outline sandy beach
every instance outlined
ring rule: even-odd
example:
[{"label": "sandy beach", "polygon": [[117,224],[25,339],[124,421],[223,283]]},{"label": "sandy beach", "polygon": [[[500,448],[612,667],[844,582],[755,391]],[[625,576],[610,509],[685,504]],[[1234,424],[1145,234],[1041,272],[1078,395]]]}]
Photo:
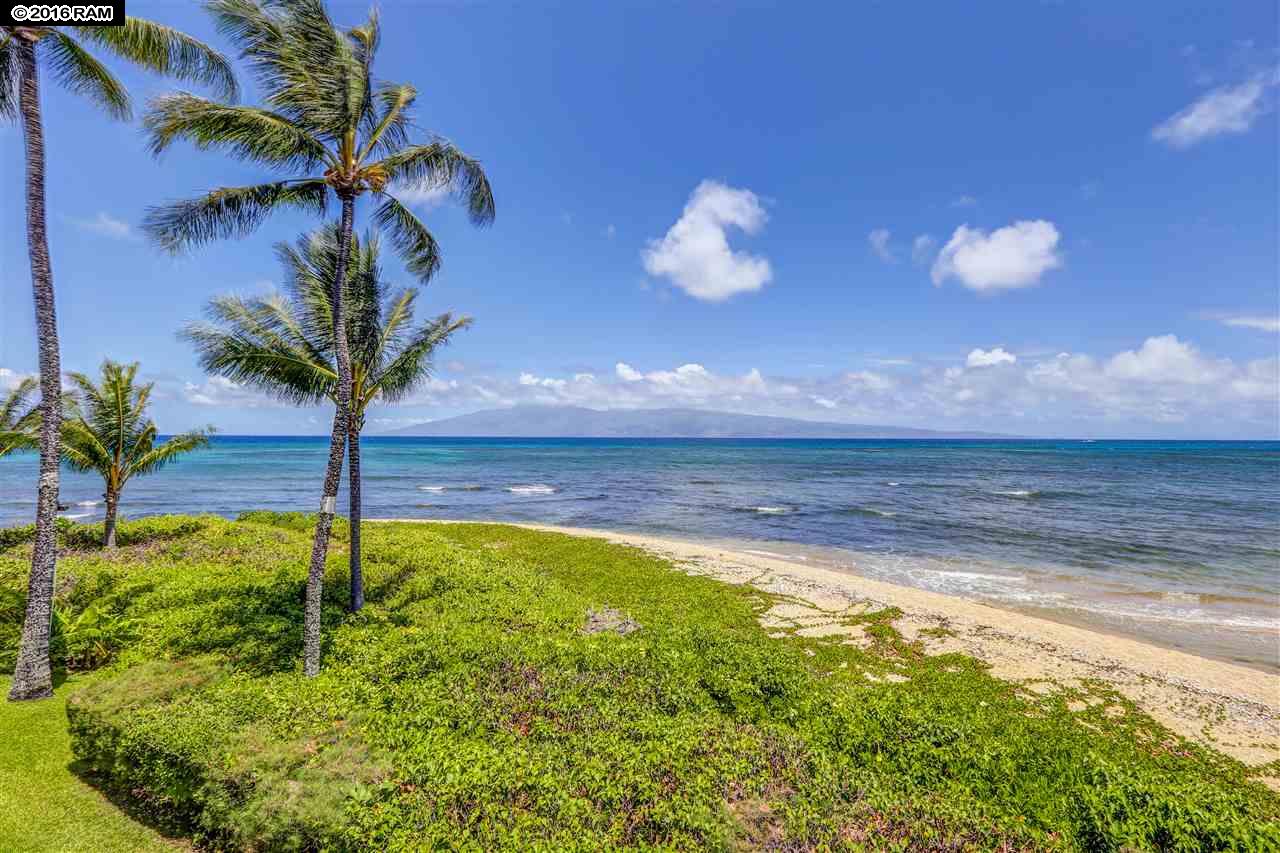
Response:
[{"label": "sandy beach", "polygon": [[[616,531],[524,524],[520,527],[602,539],[646,550],[671,561],[686,572],[751,586],[788,598],[760,616],[781,642],[789,635],[830,638],[851,644],[864,643],[861,626],[840,624],[846,616],[896,606],[903,614],[893,623],[904,638],[921,642],[928,654],[960,652],[987,662],[993,675],[1040,693],[1065,690],[1089,692],[1090,685],[1106,684],[1173,731],[1237,758],[1250,766],[1280,759],[1280,675],[1031,616],[956,597],[870,579],[843,572],[719,546]],[[1263,780],[1280,791],[1280,776]],[[1100,701],[1086,696],[1077,704]],[[421,519],[393,519],[415,523]]]}]

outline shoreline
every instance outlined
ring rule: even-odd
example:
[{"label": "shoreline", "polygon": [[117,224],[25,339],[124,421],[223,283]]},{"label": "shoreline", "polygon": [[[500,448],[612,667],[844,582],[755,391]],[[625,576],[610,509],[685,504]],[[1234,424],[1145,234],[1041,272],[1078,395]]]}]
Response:
[{"label": "shoreline", "polygon": [[[745,584],[792,599],[768,610],[760,620],[781,639],[789,630],[802,637],[843,637],[840,642],[861,643],[861,630],[840,624],[850,614],[897,606],[903,613],[893,624],[906,640],[921,642],[927,655],[959,652],[985,661],[993,675],[1041,693],[1077,689],[1091,682],[1104,682],[1176,733],[1255,766],[1280,759],[1280,674],[1161,647],[1141,640],[1056,621],[959,597],[863,577],[852,573],[718,545],[617,531],[528,523],[395,518],[367,520],[375,523],[497,524],[605,540],[645,550],[692,574],[706,575],[732,584]],[[1280,790],[1280,777],[1263,780]]]}]

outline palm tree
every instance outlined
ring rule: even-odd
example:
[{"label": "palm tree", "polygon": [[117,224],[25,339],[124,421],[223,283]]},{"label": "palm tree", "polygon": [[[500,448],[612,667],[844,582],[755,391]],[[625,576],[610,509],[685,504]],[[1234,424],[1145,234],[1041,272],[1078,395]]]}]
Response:
[{"label": "palm tree", "polygon": [[417,96],[413,86],[374,81],[372,66],[381,35],[376,13],[362,26],[343,31],[333,24],[321,0],[210,0],[208,6],[224,35],[237,44],[254,73],[266,106],[235,106],[179,92],[155,99],[145,120],[153,152],[158,155],[183,138],[201,149],[220,148],[239,158],[291,175],[287,178],[248,186],[218,188],[201,197],[152,209],[144,228],[159,245],[174,252],[214,240],[249,235],[275,210],[292,209],[324,214],[331,193],[340,203],[337,274],[332,283],[333,346],[337,376],[329,455],[308,573],[304,625],[304,673],[311,677],[319,673],[321,597],[324,567],[349,424],[352,389],[351,360],[345,318],[344,283],[357,199],[368,194],[375,200],[374,218],[413,274],[425,283],[437,270],[441,259],[435,238],[413,212],[394,195],[391,188],[450,189],[465,199],[473,223],[489,224],[496,214],[490,185],[480,164],[443,139],[410,144],[411,108]]},{"label": "palm tree", "polygon": [[103,477],[105,489],[104,547],[116,547],[116,519],[121,492],[131,478],[152,473],[184,454],[208,445],[212,428],[176,435],[161,443],[156,443],[158,431],[154,422],[145,417],[153,384],[134,385],[139,363],[124,365],[108,360],[102,364],[100,385],[82,373],[69,373],[68,377],[78,392],[69,417],[62,424],[62,457],[72,469],[83,472],[96,471]]},{"label": "palm tree", "polygon": [[[263,389],[284,401],[306,406],[328,398],[336,404],[338,372],[334,360],[332,282],[336,279],[341,237],[337,227],[327,226],[290,244],[281,242],[276,248],[285,271],[286,293],[263,298],[217,297],[208,304],[209,322],[188,324],[181,335],[195,345],[202,367],[208,372]],[[471,324],[470,318],[445,314],[413,326],[417,288],[394,289],[381,278],[378,236],[367,233],[362,242],[353,235],[344,279],[347,335],[352,356],[352,391],[347,446],[350,501],[350,609],[357,612],[364,604],[361,564],[361,503],[360,438],[369,406],[376,401],[389,403],[403,399],[431,375],[433,355],[455,332]]]},{"label": "palm tree", "polygon": [[61,375],[54,292],[45,217],[45,152],[39,88],[39,68],[45,64],[64,88],[85,96],[114,118],[125,119],[130,116],[130,101],[124,86],[82,45],[81,40],[149,70],[215,86],[230,100],[238,91],[227,60],[205,44],[166,26],[129,16],[123,25],[110,27],[0,26],[0,119],[12,120],[21,117],[25,141],[27,233],[37,329],[39,381],[41,394],[40,457],[35,539],[21,643],[9,696],[11,700],[41,698],[53,694],[48,650],[56,563],[55,525],[59,482],[59,450]]},{"label": "palm tree", "polygon": [[40,418],[39,408],[30,404],[30,399],[39,384],[34,377],[25,377],[18,385],[11,389],[0,404],[0,459],[16,450],[36,449],[39,445],[38,429]]}]

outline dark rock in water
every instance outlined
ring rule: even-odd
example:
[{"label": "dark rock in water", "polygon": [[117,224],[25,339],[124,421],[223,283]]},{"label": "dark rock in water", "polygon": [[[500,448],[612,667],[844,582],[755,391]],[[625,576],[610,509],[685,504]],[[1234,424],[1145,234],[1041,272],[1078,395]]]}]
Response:
[{"label": "dark rock in water", "polygon": [[57,505],[57,511],[62,512],[68,511],[70,509],[69,505],[64,504],[60,502]]},{"label": "dark rock in water", "polygon": [[616,609],[606,607],[598,611],[590,608],[587,613],[587,620],[582,631],[587,634],[596,634],[611,631],[624,636],[641,629],[641,625]]}]

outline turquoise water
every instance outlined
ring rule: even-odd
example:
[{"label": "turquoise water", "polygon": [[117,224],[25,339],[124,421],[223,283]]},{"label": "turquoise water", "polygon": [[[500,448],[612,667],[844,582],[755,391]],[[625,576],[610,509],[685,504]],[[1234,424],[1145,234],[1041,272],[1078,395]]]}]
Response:
[{"label": "turquoise water", "polygon": [[[721,542],[1102,628],[1257,666],[1280,669],[1280,442],[486,439],[368,438],[363,442],[365,517],[513,520],[616,529]],[[219,437],[212,448],[127,487],[121,511],[128,516],[175,512],[210,512],[230,516],[251,508],[311,510],[316,506],[327,446],[324,438]],[[34,457],[0,459],[0,525],[29,522],[33,511]],[[65,473],[62,497],[68,518],[90,521],[101,516],[100,483],[88,476]]]}]

